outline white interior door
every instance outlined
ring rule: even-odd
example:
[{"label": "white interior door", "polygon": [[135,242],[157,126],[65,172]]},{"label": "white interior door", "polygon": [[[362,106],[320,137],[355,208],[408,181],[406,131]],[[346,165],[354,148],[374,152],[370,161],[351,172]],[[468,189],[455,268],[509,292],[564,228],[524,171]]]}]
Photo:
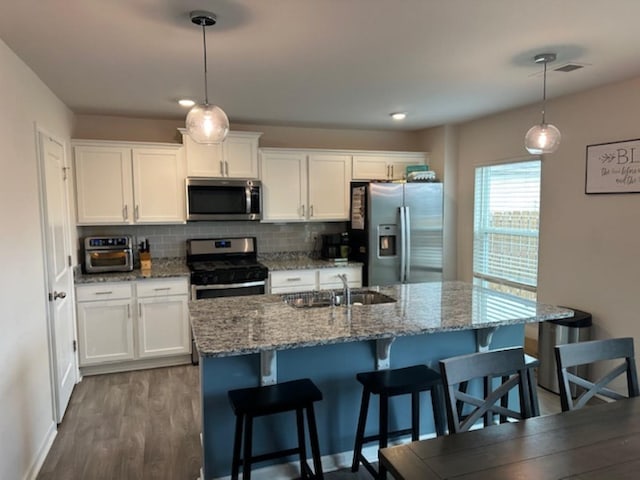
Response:
[{"label": "white interior door", "polygon": [[42,189],[42,213],[45,237],[45,258],[47,275],[48,305],[48,324],[54,403],[54,411],[57,423],[61,422],[77,378],[73,300],[73,274],[71,264],[71,253],[69,233],[69,220],[67,178],[65,151],[62,143],[38,131]]}]

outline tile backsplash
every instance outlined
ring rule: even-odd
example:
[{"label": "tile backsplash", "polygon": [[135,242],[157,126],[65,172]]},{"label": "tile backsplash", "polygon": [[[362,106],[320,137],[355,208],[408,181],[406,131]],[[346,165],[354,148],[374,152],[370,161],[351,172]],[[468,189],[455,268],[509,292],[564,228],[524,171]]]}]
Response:
[{"label": "tile backsplash", "polygon": [[247,236],[253,236],[257,238],[258,253],[293,252],[300,252],[312,255],[318,251],[320,247],[319,235],[327,233],[337,233],[346,231],[348,222],[302,223],[275,224],[243,221],[233,222],[196,222],[178,225],[142,225],[120,226],[88,226],[78,227],[78,238],[94,235],[132,235],[135,246],[144,239],[148,239],[152,256],[157,258],[186,256],[186,240],[196,238],[209,238]]}]

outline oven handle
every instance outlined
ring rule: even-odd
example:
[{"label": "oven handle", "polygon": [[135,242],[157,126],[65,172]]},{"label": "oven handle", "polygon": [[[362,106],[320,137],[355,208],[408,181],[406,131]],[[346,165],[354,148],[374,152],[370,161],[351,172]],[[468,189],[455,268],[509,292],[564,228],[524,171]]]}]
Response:
[{"label": "oven handle", "polygon": [[258,281],[241,283],[227,284],[198,285],[192,285],[192,287],[195,291],[204,290],[217,290],[235,288],[239,288],[257,286],[265,285],[267,283],[263,280],[264,281]]}]

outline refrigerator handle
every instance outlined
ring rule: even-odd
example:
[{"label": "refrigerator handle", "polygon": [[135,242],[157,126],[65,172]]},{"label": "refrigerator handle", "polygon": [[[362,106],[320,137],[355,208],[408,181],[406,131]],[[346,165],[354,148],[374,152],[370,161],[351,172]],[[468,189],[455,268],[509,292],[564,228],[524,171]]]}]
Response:
[{"label": "refrigerator handle", "polygon": [[408,283],[410,278],[411,262],[411,227],[410,208],[407,206],[405,206],[405,227],[404,225],[405,231],[404,232],[405,266],[404,281]]},{"label": "refrigerator handle", "polygon": [[405,245],[406,231],[405,210],[405,206],[399,207],[400,217],[400,235],[401,239],[400,244],[400,277],[399,279],[401,283],[404,283],[406,279],[405,277],[406,265],[406,250]]}]

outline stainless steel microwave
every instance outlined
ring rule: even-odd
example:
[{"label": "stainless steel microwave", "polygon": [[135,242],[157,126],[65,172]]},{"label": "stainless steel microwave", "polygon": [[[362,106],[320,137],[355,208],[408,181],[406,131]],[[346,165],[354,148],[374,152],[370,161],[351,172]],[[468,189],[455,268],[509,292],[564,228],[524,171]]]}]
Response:
[{"label": "stainless steel microwave", "polygon": [[262,218],[261,212],[262,207],[261,182],[257,180],[207,178],[200,177],[187,177],[186,182],[186,193],[187,221],[245,220],[255,221]]}]

